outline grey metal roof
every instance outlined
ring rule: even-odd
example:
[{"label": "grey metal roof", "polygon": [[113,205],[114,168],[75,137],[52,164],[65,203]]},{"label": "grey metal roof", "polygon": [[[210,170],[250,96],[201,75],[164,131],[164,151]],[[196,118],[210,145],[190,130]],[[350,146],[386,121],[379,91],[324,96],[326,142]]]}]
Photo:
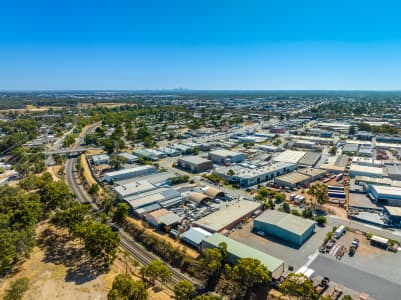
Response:
[{"label": "grey metal roof", "polygon": [[304,165],[311,166],[315,166],[316,164],[319,160],[321,156],[321,153],[317,152],[314,152],[310,151],[311,152],[307,152],[298,162],[299,164]]},{"label": "grey metal roof", "polygon": [[169,226],[180,222],[181,220],[179,216],[172,212],[171,212],[167,214],[159,217],[159,222],[162,224]]},{"label": "grey metal roof", "polygon": [[273,225],[293,233],[299,235],[303,234],[312,226],[314,226],[315,222],[311,220],[302,218],[297,216],[274,210],[267,210],[255,219],[255,221]]},{"label": "grey metal roof", "polygon": [[186,156],[179,159],[180,160],[189,163],[197,165],[200,164],[210,162],[210,160],[208,159],[203,158],[199,156]]},{"label": "grey metal roof", "polygon": [[195,245],[200,245],[203,239],[207,236],[211,235],[211,233],[207,232],[207,231],[200,228],[194,227],[191,228],[182,234],[182,239]]},{"label": "grey metal roof", "polygon": [[387,173],[389,176],[396,175],[401,175],[401,166],[397,165],[387,165],[386,167]]}]

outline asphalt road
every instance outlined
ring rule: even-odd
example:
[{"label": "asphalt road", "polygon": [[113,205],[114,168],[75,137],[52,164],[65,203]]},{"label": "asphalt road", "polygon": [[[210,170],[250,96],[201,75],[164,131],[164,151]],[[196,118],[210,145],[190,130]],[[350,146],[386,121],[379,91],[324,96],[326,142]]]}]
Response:
[{"label": "asphalt road", "polygon": [[399,300],[400,298],[401,285],[395,283],[370,273],[368,273],[358,269],[335,260],[335,258],[320,255],[311,263],[310,268],[314,270],[316,275],[327,276],[334,282],[351,288],[359,292],[363,292],[367,293],[374,298],[379,300],[383,299],[390,300]]}]

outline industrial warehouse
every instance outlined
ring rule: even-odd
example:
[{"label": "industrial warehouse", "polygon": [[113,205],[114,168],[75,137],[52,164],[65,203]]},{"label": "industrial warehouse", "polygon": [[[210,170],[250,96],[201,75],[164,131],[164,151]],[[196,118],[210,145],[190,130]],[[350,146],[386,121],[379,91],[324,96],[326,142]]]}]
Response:
[{"label": "industrial warehouse", "polygon": [[377,185],[369,185],[367,190],[368,194],[372,199],[373,200],[379,203],[383,203],[387,205],[394,206],[401,206],[401,188],[397,187],[393,187]]},{"label": "industrial warehouse", "polygon": [[314,221],[278,211],[272,210],[267,210],[255,219],[253,225],[253,229],[255,232],[260,231],[265,233],[268,235],[276,237],[282,240],[298,246],[300,246],[314,233],[315,225]]},{"label": "industrial warehouse", "polygon": [[279,278],[283,274],[284,270],[284,262],[281,260],[242,243],[217,233],[212,234],[212,235],[205,237],[202,243],[202,249],[211,248],[215,248],[219,247],[219,244],[223,242],[227,244],[227,259],[230,263],[235,264],[239,259],[244,258],[251,257],[259,260],[263,265],[267,267],[273,278]]},{"label": "industrial warehouse", "polygon": [[106,173],[104,175],[104,180],[109,183],[111,183],[115,181],[122,180],[135,177],[151,174],[157,172],[157,168],[153,166],[149,165],[141,165],[143,166],[138,166],[133,168],[125,169],[120,170]]},{"label": "industrial warehouse", "polygon": [[295,188],[297,187],[304,186],[325,176],[327,173],[327,171],[319,169],[305,168],[307,169],[301,169],[295,172],[280,176],[275,178],[274,181],[277,185],[285,187]]},{"label": "industrial warehouse", "polygon": [[203,172],[209,170],[213,168],[213,162],[210,160],[202,158],[198,156],[189,156],[178,159],[177,163],[177,167],[182,169],[187,170],[192,173],[198,173]]},{"label": "industrial warehouse", "polygon": [[214,173],[223,178],[229,182],[237,185],[242,188],[251,186],[271,180],[275,177],[278,176],[289,173],[297,168],[297,165],[293,163],[282,162],[270,163],[264,162],[257,164],[240,164],[233,166],[216,168]]},{"label": "industrial warehouse", "polygon": [[250,201],[244,200],[240,200],[235,203],[206,216],[196,221],[194,224],[211,232],[219,232],[225,229],[230,229],[245,219],[250,217],[262,207],[261,203]]}]

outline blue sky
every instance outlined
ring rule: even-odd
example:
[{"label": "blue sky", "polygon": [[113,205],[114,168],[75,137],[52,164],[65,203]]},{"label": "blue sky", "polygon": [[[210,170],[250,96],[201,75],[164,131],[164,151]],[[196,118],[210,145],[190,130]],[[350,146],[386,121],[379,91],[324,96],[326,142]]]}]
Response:
[{"label": "blue sky", "polygon": [[135,1],[50,0],[33,1],[5,0],[0,3],[0,90],[62,89],[162,89],[179,88],[202,89],[338,89],[401,90],[401,5],[400,1],[318,0],[267,0],[261,1],[211,0],[155,1],[149,0]]}]

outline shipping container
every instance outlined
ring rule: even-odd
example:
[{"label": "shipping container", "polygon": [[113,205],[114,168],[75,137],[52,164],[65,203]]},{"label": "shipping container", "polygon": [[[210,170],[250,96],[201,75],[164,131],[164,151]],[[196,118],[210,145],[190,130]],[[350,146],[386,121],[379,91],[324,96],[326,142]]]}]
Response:
[{"label": "shipping container", "polygon": [[344,187],[342,186],[328,186],[328,190],[331,191],[344,191]]},{"label": "shipping container", "polygon": [[345,193],[341,192],[330,192],[329,190],[328,195],[329,197],[334,198],[338,198],[345,199],[346,197]]}]

